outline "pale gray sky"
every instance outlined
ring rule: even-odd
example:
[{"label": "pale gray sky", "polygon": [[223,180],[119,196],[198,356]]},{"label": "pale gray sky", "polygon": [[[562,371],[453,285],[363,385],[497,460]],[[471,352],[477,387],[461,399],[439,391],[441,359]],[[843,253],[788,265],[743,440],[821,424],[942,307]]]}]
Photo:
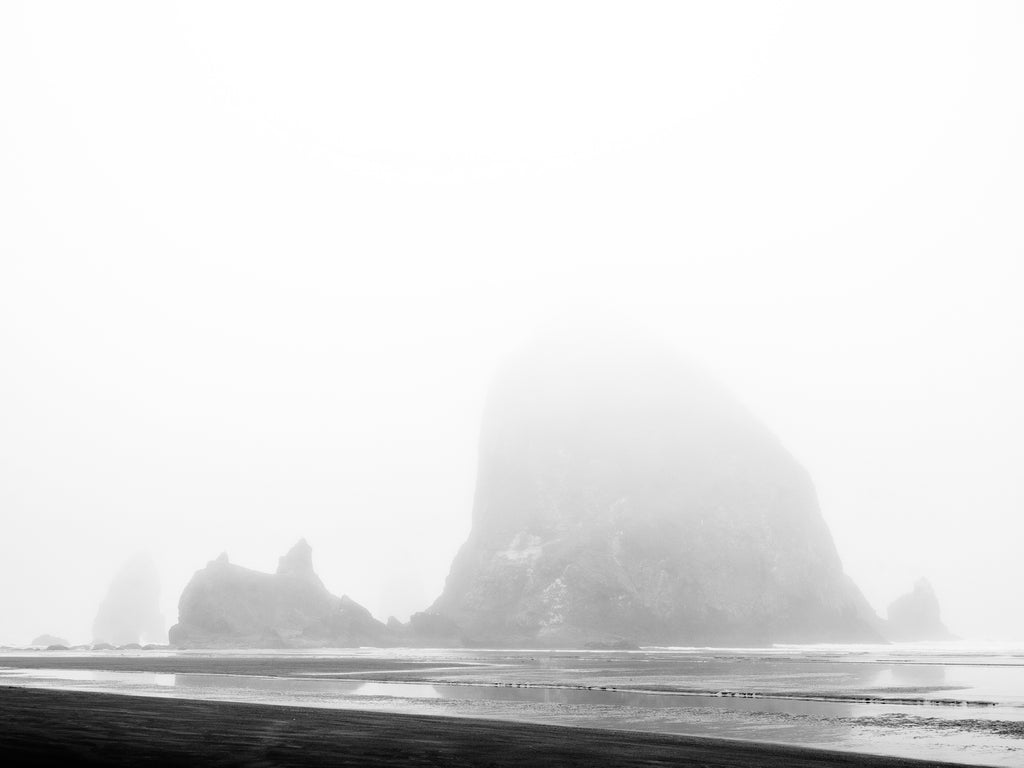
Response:
[{"label": "pale gray sky", "polygon": [[269,570],[299,536],[308,537],[325,584],[385,617],[429,605],[469,527],[479,416],[488,381],[499,360],[553,317],[610,309],[673,340],[738,394],[810,469],[845,565],[878,610],[921,575],[931,577],[953,630],[969,636],[1024,638],[1022,558],[1024,384],[1024,6],[1010,2],[388,4],[7,2],[0,12],[0,643],[22,643],[45,631],[84,642],[110,576],[133,554],[149,550],[161,567],[168,624],[189,574],[226,549],[235,562]]}]

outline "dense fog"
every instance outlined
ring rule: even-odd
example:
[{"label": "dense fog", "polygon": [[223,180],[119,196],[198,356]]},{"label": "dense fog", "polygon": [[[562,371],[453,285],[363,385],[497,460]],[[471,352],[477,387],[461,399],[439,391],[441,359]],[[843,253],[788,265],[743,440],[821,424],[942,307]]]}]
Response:
[{"label": "dense fog", "polygon": [[1024,639],[1024,581],[1020,577],[1024,411],[1024,228],[1024,11],[1016,3],[652,4],[628,9],[597,4],[392,6],[10,2],[0,10],[0,644],[21,645],[44,633],[89,643],[104,599],[127,562],[151,562],[160,600],[139,626],[140,637],[175,623],[178,597],[192,574],[226,550],[232,562],[269,572],[301,536],[314,546],[317,572],[331,592],[403,620],[434,601],[470,528],[481,421],[491,378],[518,349],[556,325],[629,325],[660,339],[730,390],[809,472],[844,568],[878,612],[926,577],[952,633],[975,639]]}]

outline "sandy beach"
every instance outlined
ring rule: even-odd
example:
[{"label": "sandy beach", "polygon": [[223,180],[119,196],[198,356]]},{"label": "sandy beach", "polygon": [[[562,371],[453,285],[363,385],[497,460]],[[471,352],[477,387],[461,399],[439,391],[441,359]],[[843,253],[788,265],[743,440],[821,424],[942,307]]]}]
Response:
[{"label": "sandy beach", "polygon": [[[0,655],[0,689],[4,698],[5,749],[30,762],[59,760],[65,750],[76,759],[150,761],[149,753],[195,763],[188,750],[213,750],[203,762],[223,763],[228,758],[264,764],[298,752],[308,764],[337,763],[336,754],[356,755],[354,764],[405,764],[438,753],[441,765],[464,759],[470,764],[534,764],[542,757],[550,764],[621,764],[628,759],[677,760],[681,743],[695,756],[714,743],[715,765],[749,765],[753,755],[797,755],[815,765],[842,764],[952,764],[1017,767],[1024,752],[1023,670],[1018,649],[944,645],[932,647],[836,646],[765,649],[647,649],[641,652],[436,649],[325,649],[315,652],[259,651],[207,651],[11,652]],[[581,750],[579,763],[566,762],[563,745]],[[381,752],[375,743],[400,745],[397,752]],[[193,733],[209,733],[203,744],[191,744]],[[334,757],[316,757],[321,741]],[[489,744],[506,744],[492,757]]]},{"label": "sandy beach", "polygon": [[699,766],[713,767],[780,766],[803,768],[839,766],[887,768],[950,764],[723,740],[464,719],[201,701],[6,687],[0,690],[0,756],[6,766],[74,765],[135,766],[217,765],[224,766]]}]

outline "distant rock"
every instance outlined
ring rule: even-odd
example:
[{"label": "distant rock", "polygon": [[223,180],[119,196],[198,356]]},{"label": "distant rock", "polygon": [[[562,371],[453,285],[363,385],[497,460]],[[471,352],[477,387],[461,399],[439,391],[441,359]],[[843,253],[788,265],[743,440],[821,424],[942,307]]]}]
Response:
[{"label": "distant rock", "polygon": [[932,586],[927,579],[922,578],[916,582],[912,591],[901,596],[889,605],[887,611],[888,620],[885,627],[885,634],[890,640],[907,642],[916,641],[947,640],[955,638],[942,622],[939,602]]},{"label": "distant rock", "polygon": [[43,647],[59,645],[60,646],[68,646],[70,642],[60,637],[48,634],[42,634],[33,639],[30,645]]},{"label": "distant rock", "polygon": [[94,644],[117,646],[149,640],[163,640],[165,636],[165,623],[159,610],[160,598],[159,575],[156,566],[148,556],[139,556],[125,563],[114,577],[107,593],[99,608],[93,626]]},{"label": "distant rock", "polygon": [[195,574],[182,594],[179,603],[179,622],[170,629],[170,643],[182,648],[209,647],[255,647],[278,648],[307,647],[345,647],[389,644],[388,629],[360,605],[346,596],[336,597],[327,590],[313,569],[311,547],[301,539],[280,561],[276,574],[269,574],[231,564],[224,553]]},{"label": "distant rock", "polygon": [[489,395],[480,436],[478,470],[471,532],[452,565],[443,593],[425,615],[447,622],[440,636],[457,636],[471,644],[614,647],[648,644],[678,645],[880,640],[879,620],[844,571],[808,474],[773,435],[723,387],[689,366],[671,348],[639,335],[611,333],[598,337],[570,333],[556,333],[524,350],[499,372]]},{"label": "distant rock", "polygon": [[71,649],[65,644],[51,644],[44,649],[47,651],[66,651]]},{"label": "distant rock", "polygon": [[413,647],[461,647],[466,645],[464,634],[459,626],[449,618],[435,613],[419,612],[412,615],[408,622],[403,623],[392,615],[386,623],[389,644]]},{"label": "distant rock", "polygon": [[584,648],[590,650],[636,650],[641,647],[634,643],[624,640],[607,642],[593,641],[584,643]]},{"label": "distant rock", "polygon": [[466,644],[464,634],[460,627],[450,618],[436,613],[426,612],[419,612],[412,615],[408,624],[408,635],[411,640],[411,644],[441,647],[460,646]]}]

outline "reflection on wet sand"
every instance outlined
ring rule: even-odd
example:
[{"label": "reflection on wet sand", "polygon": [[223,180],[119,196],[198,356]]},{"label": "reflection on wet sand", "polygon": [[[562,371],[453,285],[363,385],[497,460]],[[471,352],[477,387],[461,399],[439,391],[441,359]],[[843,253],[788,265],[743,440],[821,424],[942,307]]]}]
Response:
[{"label": "reflection on wet sand", "polygon": [[[185,654],[152,659],[141,656],[0,658],[0,681],[8,684],[181,698],[507,720],[778,742],[990,765],[1024,764],[1024,667],[1011,663],[977,663],[977,657],[936,661],[922,654],[916,663],[889,654],[734,651],[676,652],[654,649],[641,653],[544,651],[352,651],[306,657],[283,654]],[[986,705],[944,703],[976,700]]]}]

